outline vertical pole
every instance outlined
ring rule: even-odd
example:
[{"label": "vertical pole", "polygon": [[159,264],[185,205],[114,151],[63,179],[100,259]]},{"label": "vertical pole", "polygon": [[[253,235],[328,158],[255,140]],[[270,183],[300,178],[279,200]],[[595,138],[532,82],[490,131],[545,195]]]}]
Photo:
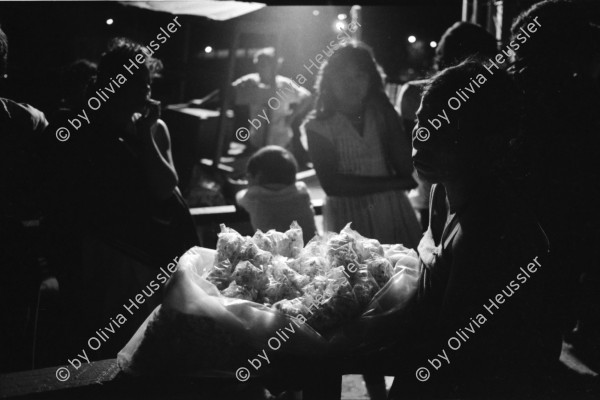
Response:
[{"label": "vertical pole", "polygon": [[181,62],[182,69],[180,69],[180,75],[178,95],[178,102],[181,103],[185,100],[185,90],[188,77],[189,57],[189,49],[191,32],[190,23],[186,24],[185,23],[184,34],[183,52],[182,59],[182,64]]},{"label": "vertical pole", "polygon": [[504,2],[501,0],[492,1],[493,4],[492,19],[494,19],[495,33],[494,31],[495,36],[498,41],[503,41],[504,21]]},{"label": "vertical pole", "polygon": [[461,21],[464,22],[468,21],[468,12],[469,0],[463,0],[462,8],[462,12]]},{"label": "vertical pole", "polygon": [[231,85],[235,69],[236,57],[236,53],[238,45],[240,33],[239,28],[234,29],[234,36],[229,48],[229,54],[226,78],[222,85],[221,92],[220,113],[218,123],[216,142],[212,168],[217,172],[227,133],[227,115],[228,111],[231,107],[233,98],[233,94]]},{"label": "vertical pole", "polygon": [[[362,20],[362,10],[361,6],[357,5],[353,5],[355,6],[352,6],[350,11],[351,17],[351,23],[353,23],[355,27],[357,23],[363,25],[361,24]],[[352,34],[354,40],[357,41],[362,41],[362,29],[356,29]]]},{"label": "vertical pole", "polygon": [[472,0],[472,8],[471,23],[476,24],[478,24],[478,11],[479,13],[478,6],[478,0]]},{"label": "vertical pole", "polygon": [[486,23],[486,27],[487,31],[493,35],[499,41],[502,37],[502,33],[498,28],[502,26],[502,11],[501,13],[502,2],[500,1],[488,0],[487,8]]}]

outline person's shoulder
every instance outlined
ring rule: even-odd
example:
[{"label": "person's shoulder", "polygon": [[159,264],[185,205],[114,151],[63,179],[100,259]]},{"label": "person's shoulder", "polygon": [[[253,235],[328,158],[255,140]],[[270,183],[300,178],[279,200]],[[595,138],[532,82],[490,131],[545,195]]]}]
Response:
[{"label": "person's shoulder", "polygon": [[276,78],[276,82],[278,86],[284,85],[288,85],[294,87],[294,88],[299,87],[294,80],[285,76],[281,75],[277,75]]},{"label": "person's shoulder", "polygon": [[293,89],[298,95],[303,96],[310,96],[310,91],[297,83],[293,79],[280,75],[276,75],[276,83],[278,88],[289,87]]},{"label": "person's shoulder", "polygon": [[307,114],[302,123],[301,126],[308,129],[317,123],[315,121],[317,118],[317,112],[316,110],[312,110]]},{"label": "person's shoulder", "polygon": [[309,196],[309,193],[307,185],[303,182],[301,181],[297,181],[295,184],[295,189],[298,194]]},{"label": "person's shoulder", "polygon": [[248,189],[242,189],[235,194],[235,198],[237,203],[243,207],[246,200],[246,196],[248,191]]},{"label": "person's shoulder", "polygon": [[278,193],[276,201],[282,204],[286,204],[295,208],[294,213],[301,209],[311,208],[311,200],[309,192],[307,187],[304,182],[299,181],[282,189]]},{"label": "person's shoulder", "polygon": [[417,80],[415,81],[410,81],[406,83],[401,87],[399,95],[399,102],[416,101],[414,100],[420,101],[421,94],[429,82],[428,80]]},{"label": "person's shoulder", "polygon": [[410,81],[404,84],[400,90],[397,103],[396,108],[402,118],[412,120],[416,118],[416,112],[420,104],[422,92],[428,83],[428,80],[419,80],[415,81]]},{"label": "person's shoulder", "polygon": [[264,197],[268,197],[268,193],[262,186],[254,185],[240,191],[236,196],[236,198],[243,199],[247,202],[257,200]]},{"label": "person's shoulder", "polygon": [[4,114],[3,119],[7,119],[16,125],[24,129],[30,130],[34,132],[41,132],[48,126],[48,122],[43,112],[28,104],[24,103],[19,103],[7,98],[0,98],[0,102],[1,106],[0,111]]},{"label": "person's shoulder", "polygon": [[155,129],[157,134],[161,135],[162,136],[169,136],[169,131],[167,125],[165,121],[159,118],[153,126]]},{"label": "person's shoulder", "polygon": [[169,147],[171,142],[170,135],[168,128],[166,124],[163,120],[159,118],[152,128],[153,137],[157,144],[164,147]]},{"label": "person's shoulder", "polygon": [[301,127],[306,133],[308,135],[315,133],[319,134],[324,137],[328,138],[330,137],[329,130],[330,125],[334,122],[333,116],[327,117],[319,116],[317,111],[313,110],[307,115],[302,124]]},{"label": "person's shoulder", "polygon": [[407,89],[405,90],[423,90],[424,88],[430,81],[429,79],[422,79],[420,80],[415,80],[406,82],[402,87]]},{"label": "person's shoulder", "polygon": [[258,73],[250,73],[239,78],[232,83],[232,86],[236,87],[239,86],[249,85],[253,84],[257,84],[260,82],[260,78]]}]

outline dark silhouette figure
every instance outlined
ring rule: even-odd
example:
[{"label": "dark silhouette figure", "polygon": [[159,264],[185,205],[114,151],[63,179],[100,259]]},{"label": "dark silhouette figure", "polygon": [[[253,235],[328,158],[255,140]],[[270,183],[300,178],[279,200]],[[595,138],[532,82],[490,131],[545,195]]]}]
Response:
[{"label": "dark silhouette figure", "polygon": [[[42,268],[38,260],[41,254],[39,243],[39,220],[43,213],[42,208],[43,199],[40,190],[43,180],[40,155],[40,142],[43,130],[48,124],[43,113],[28,104],[20,103],[0,96],[0,134],[3,142],[0,148],[0,240],[2,247],[0,254],[0,265],[2,269],[2,279],[0,279],[0,318],[2,322],[0,330],[0,371],[25,369],[31,367],[32,325],[36,299],[42,277]],[[0,85],[5,78],[7,72],[8,42],[6,34],[0,29]]]},{"label": "dark silhouette figure", "polygon": [[[456,66],[447,68],[432,78],[424,93],[414,134],[414,163],[421,178],[432,184],[430,226],[417,248],[423,264],[415,322],[416,334],[408,339],[416,350],[413,357],[399,355],[398,360],[404,371],[398,374],[391,391],[391,398],[401,398],[413,388],[421,394],[427,393],[442,397],[472,397],[529,395],[538,393],[550,371],[557,368],[561,345],[560,334],[554,323],[554,267],[549,256],[549,244],[531,209],[524,204],[515,189],[514,180],[519,177],[508,162],[511,151],[511,140],[517,132],[520,107],[518,91],[506,72],[496,71],[492,77],[480,62],[466,61]],[[418,140],[416,131],[445,109],[450,120],[432,133],[428,140]],[[472,80],[480,79],[481,84],[457,110],[449,110],[447,101]],[[421,366],[429,367],[431,376],[427,383],[416,381],[414,372]],[[437,354],[440,369],[434,369],[427,361]],[[532,265],[536,272],[525,276],[521,269]],[[444,354],[450,357],[449,363],[442,358]],[[437,224],[435,219],[442,219],[443,224]]]},{"label": "dark silhouette figure", "polygon": [[597,164],[597,153],[600,142],[600,5],[596,2],[553,1],[540,2],[520,15],[512,25],[513,40],[536,17],[541,26],[518,51],[512,71],[525,96],[523,141],[524,147],[523,157],[530,165],[531,174],[524,189],[535,205],[540,219],[551,241],[555,259],[563,272],[563,288],[558,293],[561,297],[560,317],[563,322],[565,331],[570,331],[578,319],[578,330],[569,339],[578,345],[581,357],[598,367],[600,358],[600,297],[600,266],[595,258],[590,256],[589,249],[595,248],[600,238],[600,170]]}]

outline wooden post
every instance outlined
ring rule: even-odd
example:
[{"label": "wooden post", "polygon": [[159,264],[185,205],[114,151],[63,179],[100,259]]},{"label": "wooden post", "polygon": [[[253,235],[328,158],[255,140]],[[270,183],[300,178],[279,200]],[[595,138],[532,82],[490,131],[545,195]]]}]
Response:
[{"label": "wooden post", "polygon": [[180,75],[178,95],[178,103],[183,103],[185,99],[185,89],[187,86],[189,62],[189,50],[191,31],[190,24],[185,24],[184,33],[184,38],[182,60],[181,65],[179,69]]},{"label": "wooden post", "polygon": [[478,0],[472,0],[472,9],[471,20],[470,22],[474,24],[478,24],[478,11],[479,13],[478,6]]},{"label": "wooden post", "polygon": [[232,105],[233,95],[231,84],[233,80],[236,61],[236,53],[238,45],[240,33],[240,30],[236,27],[229,49],[227,72],[226,76],[221,88],[220,113],[218,123],[216,143],[212,166],[215,172],[218,170],[218,166],[223,152],[224,143],[227,135],[227,114]]},{"label": "wooden post", "polygon": [[491,33],[496,39],[499,43],[502,38],[501,30],[502,24],[502,14],[503,2],[494,0],[487,0],[486,18],[486,22],[485,26],[487,31]]},{"label": "wooden post", "polygon": [[[362,25],[361,23],[362,21],[362,10],[361,6],[357,5],[352,6],[350,13],[351,15],[351,23],[352,23],[356,26],[357,23]],[[352,34],[354,40],[358,41],[362,41],[362,29],[356,29]]]}]

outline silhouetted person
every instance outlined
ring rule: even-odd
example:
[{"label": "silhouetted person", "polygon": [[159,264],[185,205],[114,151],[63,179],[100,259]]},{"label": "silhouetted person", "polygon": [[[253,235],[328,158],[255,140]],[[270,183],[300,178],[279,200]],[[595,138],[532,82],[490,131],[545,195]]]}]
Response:
[{"label": "silhouetted person", "polygon": [[[2,267],[2,277],[0,281],[0,318],[2,322],[0,329],[0,370],[16,370],[25,369],[31,366],[31,352],[32,338],[29,334],[32,324],[36,297],[42,276],[38,260],[40,251],[36,236],[31,233],[38,226],[42,211],[40,189],[43,178],[40,156],[40,141],[47,122],[43,113],[28,104],[20,103],[0,96],[0,135],[2,142],[0,149],[0,242],[2,246],[0,253],[0,267]],[[7,76],[8,38],[0,28],[0,85]]]},{"label": "silhouetted person", "polygon": [[[433,70],[438,72],[448,67],[459,63],[471,56],[479,56],[486,59],[493,56],[498,52],[495,37],[478,25],[466,22],[456,22],[444,32],[436,49]],[[396,104],[397,109],[407,132],[412,132],[416,121],[416,112],[420,104],[422,92],[428,80],[424,79],[408,82],[401,87]],[[420,215],[422,228],[426,229],[428,224],[429,200],[430,185],[417,177],[418,188],[409,195],[411,202]]]},{"label": "silhouetted person", "polygon": [[61,84],[61,94],[60,105],[56,114],[52,116],[51,123],[54,123],[55,119],[59,118],[63,118],[65,114],[74,117],[84,108],[86,107],[87,97],[89,87],[96,75],[97,69],[97,64],[85,59],[78,59],[64,68],[61,74],[60,80]]},{"label": "silhouetted person", "polygon": [[[595,248],[600,238],[600,171],[597,162],[600,139],[600,7],[597,2],[544,1],[533,6],[518,17],[512,25],[513,41],[535,17],[541,26],[517,51],[513,70],[515,78],[524,93],[524,158],[531,167],[530,179],[526,181],[525,190],[535,205],[540,219],[550,238],[554,255],[563,272],[563,287],[559,294],[562,299],[561,316],[566,330],[571,330],[577,317],[571,308],[575,293],[579,296],[580,333],[573,338],[582,348],[581,354],[588,362],[595,358],[596,368],[600,363],[600,350],[599,297],[600,289],[599,264],[595,257],[590,257],[589,249]],[[579,286],[578,281],[584,272],[583,286]]]},{"label": "silhouetted person", "polygon": [[[413,138],[414,162],[420,177],[433,184],[430,225],[418,248],[423,267],[420,278],[416,314],[416,334],[400,341],[397,362],[404,372],[398,374],[390,393],[390,398],[403,398],[411,393],[411,388],[423,395],[428,394],[438,398],[519,398],[539,394],[553,369],[557,368],[562,341],[554,316],[555,298],[554,266],[549,256],[547,239],[532,210],[524,204],[515,189],[513,179],[518,178],[505,162],[511,151],[511,140],[518,130],[520,104],[518,91],[506,72],[496,70],[492,77],[479,62],[467,61],[442,71],[431,79],[423,95]],[[450,110],[447,101],[471,80],[480,76],[488,79],[456,110]],[[450,122],[445,122],[425,140],[418,139],[417,132],[442,110],[447,111]],[[417,381],[415,371],[420,367],[429,368],[430,376],[426,383]],[[446,222],[442,229],[436,229],[435,218],[441,218]],[[437,369],[428,360],[439,353]],[[448,198],[448,208],[438,198]],[[529,268],[528,275],[523,274],[522,268]]]},{"label": "silhouetted person", "polygon": [[[150,86],[153,74],[160,66],[160,62],[142,53],[141,46],[126,39],[117,39],[112,42],[107,52],[103,54],[99,63],[97,77],[88,94],[89,101],[85,109],[87,120],[79,117],[82,128],[71,135],[80,141],[64,170],[67,192],[62,193],[63,215],[70,215],[70,235],[79,237],[82,265],[81,270],[65,275],[65,279],[77,278],[70,284],[73,312],[78,315],[88,337],[118,314],[124,312],[123,304],[144,291],[145,303],[132,315],[126,314],[128,320],[93,357],[114,357],[149,313],[161,300],[160,289],[156,287],[156,277],[161,267],[165,268],[173,259],[198,243],[194,225],[187,207],[177,187],[178,180],[171,154],[169,133],[165,123],[159,119],[160,104],[150,98]],[[154,285],[148,286],[154,278]]]}]

